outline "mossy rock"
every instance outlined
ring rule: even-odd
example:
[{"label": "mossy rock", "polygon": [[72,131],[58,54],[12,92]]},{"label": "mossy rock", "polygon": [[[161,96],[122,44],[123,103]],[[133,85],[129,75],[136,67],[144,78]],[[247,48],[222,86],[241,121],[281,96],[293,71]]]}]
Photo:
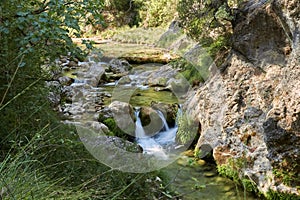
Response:
[{"label": "mossy rock", "polygon": [[179,108],[178,104],[167,104],[159,102],[160,103],[154,102],[153,102],[152,101],[151,106],[153,109],[161,111],[163,113],[166,120],[169,126],[172,127],[174,126],[176,122],[177,114]]},{"label": "mossy rock", "polygon": [[159,63],[166,64],[170,62],[179,58],[179,56],[172,54],[163,49],[159,49],[158,48],[154,49],[142,50],[132,51],[124,54],[119,58],[127,60],[130,63],[142,64],[145,63]]}]

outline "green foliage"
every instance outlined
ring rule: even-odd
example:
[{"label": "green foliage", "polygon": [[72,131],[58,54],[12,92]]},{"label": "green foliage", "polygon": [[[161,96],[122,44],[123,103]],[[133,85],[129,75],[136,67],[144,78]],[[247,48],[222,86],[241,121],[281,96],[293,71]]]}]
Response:
[{"label": "green foliage", "polygon": [[164,187],[154,180],[158,176],[162,175],[158,172],[143,174],[135,174],[125,173],[111,169],[100,163],[89,154],[81,142],[73,127],[69,127],[60,125],[56,130],[45,135],[36,134],[26,145],[21,148],[14,154],[8,154],[0,164],[0,198],[3,199],[125,199],[137,199],[143,196],[149,197],[164,198]]},{"label": "green foliage", "polygon": [[234,20],[232,12],[232,8],[227,0],[216,1],[206,0],[199,2],[191,0],[180,0],[178,6],[179,17],[181,26],[186,29],[188,34],[193,38],[199,40],[206,37],[213,38],[216,36],[211,34],[213,30],[215,34],[220,34],[223,32],[228,32],[230,28],[231,24],[230,23]]},{"label": "green foliage", "polygon": [[280,193],[270,190],[267,192],[266,199],[269,200],[298,200],[299,198],[299,196],[295,195],[296,194]]},{"label": "green foliage", "polygon": [[115,136],[125,139],[128,139],[129,135],[124,132],[121,128],[119,128],[115,120],[113,119],[115,118],[108,118],[106,119],[102,122],[102,123],[106,125],[109,129],[110,130],[110,134],[108,135]]},{"label": "green foliage", "polygon": [[[0,53],[0,109],[3,119],[0,123],[2,128],[0,132],[1,141],[0,142],[1,150],[6,151],[13,145],[21,146],[27,143],[34,134],[47,124],[51,124],[55,118],[46,98],[48,92],[44,85],[44,80],[53,78],[43,70],[41,66],[52,61],[60,55],[72,52],[73,56],[82,59],[84,52],[73,44],[70,36],[79,36],[80,32],[79,22],[85,15],[90,14],[94,16],[100,16],[99,10],[93,8],[96,1],[60,1],[52,0],[48,1],[34,0],[25,1],[9,0],[4,0],[0,6],[0,42],[2,46]],[[43,131],[51,131],[51,126]]]},{"label": "green foliage", "polygon": [[195,123],[194,120],[190,119],[188,115],[184,114],[180,115],[177,120],[178,130],[176,136],[176,141],[182,144],[189,144],[194,140],[197,135],[198,129],[198,124]]},{"label": "green foliage", "polygon": [[287,171],[280,169],[273,169],[273,174],[274,174],[276,178],[278,178],[285,184],[289,186],[291,186],[291,183],[298,180],[296,180],[297,178],[295,177],[297,177],[295,172],[293,171]]},{"label": "green foliage", "polygon": [[207,72],[200,67],[197,67],[185,59],[183,58],[181,58],[171,62],[172,67],[181,69],[181,73],[192,85],[194,81],[204,82],[204,77],[207,78]]},{"label": "green foliage", "polygon": [[259,192],[255,183],[252,181],[246,178],[242,178],[244,179],[241,179],[242,184],[246,191],[251,192],[256,194],[260,193]]},{"label": "green foliage", "polygon": [[144,3],[143,4],[139,10],[139,12],[141,21],[141,25],[144,27],[152,27],[165,26],[169,24],[174,18],[177,12],[176,9],[178,0],[148,0],[144,1],[138,0]]},{"label": "green foliage", "polygon": [[251,180],[247,177],[241,176],[240,177],[239,172],[246,163],[244,162],[247,162],[243,159],[229,159],[228,162],[228,164],[225,164],[217,166],[218,173],[223,176],[227,177],[231,179],[238,185],[243,186],[244,190],[250,192],[257,194],[255,195],[260,195],[260,194],[257,188],[256,183]]},{"label": "green foliage", "polygon": [[[181,26],[185,29],[188,35],[200,43],[202,47],[207,48],[207,51],[212,58],[216,58],[219,52],[221,54],[227,50],[231,46],[230,42],[230,38],[232,33],[232,28],[235,21],[234,14],[237,10],[238,6],[243,2],[241,1],[227,0],[215,1],[209,0],[205,0],[200,2],[189,0],[180,0],[178,4],[179,21]],[[223,60],[224,55],[219,59]]]},{"label": "green foliage", "polygon": [[238,183],[240,179],[239,178],[238,171],[231,169],[233,168],[228,165],[219,165],[221,166],[217,166],[218,173],[223,176],[230,178],[236,182],[237,183]]}]

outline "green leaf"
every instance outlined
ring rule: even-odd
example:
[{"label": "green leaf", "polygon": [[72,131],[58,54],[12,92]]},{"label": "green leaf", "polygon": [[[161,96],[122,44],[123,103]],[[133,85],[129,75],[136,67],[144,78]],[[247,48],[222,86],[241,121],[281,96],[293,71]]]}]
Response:
[{"label": "green leaf", "polygon": [[29,12],[26,12],[20,11],[15,14],[18,16],[25,16],[29,14]]}]

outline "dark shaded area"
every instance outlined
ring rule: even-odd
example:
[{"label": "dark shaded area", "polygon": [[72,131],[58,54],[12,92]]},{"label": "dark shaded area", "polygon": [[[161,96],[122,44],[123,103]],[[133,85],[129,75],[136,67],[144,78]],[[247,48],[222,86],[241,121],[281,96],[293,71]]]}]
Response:
[{"label": "dark shaded area", "polygon": [[299,167],[300,159],[300,154],[299,150],[300,146],[300,138],[294,132],[290,132],[285,130],[277,124],[277,123],[273,118],[269,118],[263,125],[265,136],[264,140],[266,142],[269,153],[268,158],[271,162],[274,169],[279,173],[275,174],[276,178],[282,179],[281,181],[285,183],[294,187],[300,184],[300,176],[299,178],[300,170],[300,165]]}]

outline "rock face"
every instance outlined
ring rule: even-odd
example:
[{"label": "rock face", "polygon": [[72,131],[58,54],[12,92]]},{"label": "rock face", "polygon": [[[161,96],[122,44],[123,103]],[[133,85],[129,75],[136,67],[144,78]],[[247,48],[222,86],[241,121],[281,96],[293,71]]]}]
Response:
[{"label": "rock face", "polygon": [[213,73],[205,84],[196,91],[191,92],[188,100],[184,106],[187,111],[198,120],[201,125],[201,134],[196,148],[209,143],[213,148],[213,155],[218,165],[228,167],[237,172],[239,177],[243,183],[247,180],[256,186],[259,191],[270,198],[270,194],[281,193],[300,195],[298,186],[300,185],[300,66],[300,8],[299,1],[273,1],[269,3],[254,0],[248,2],[243,10],[243,20],[239,21],[234,28],[233,45],[233,50],[226,63],[227,68],[221,73]]}]

